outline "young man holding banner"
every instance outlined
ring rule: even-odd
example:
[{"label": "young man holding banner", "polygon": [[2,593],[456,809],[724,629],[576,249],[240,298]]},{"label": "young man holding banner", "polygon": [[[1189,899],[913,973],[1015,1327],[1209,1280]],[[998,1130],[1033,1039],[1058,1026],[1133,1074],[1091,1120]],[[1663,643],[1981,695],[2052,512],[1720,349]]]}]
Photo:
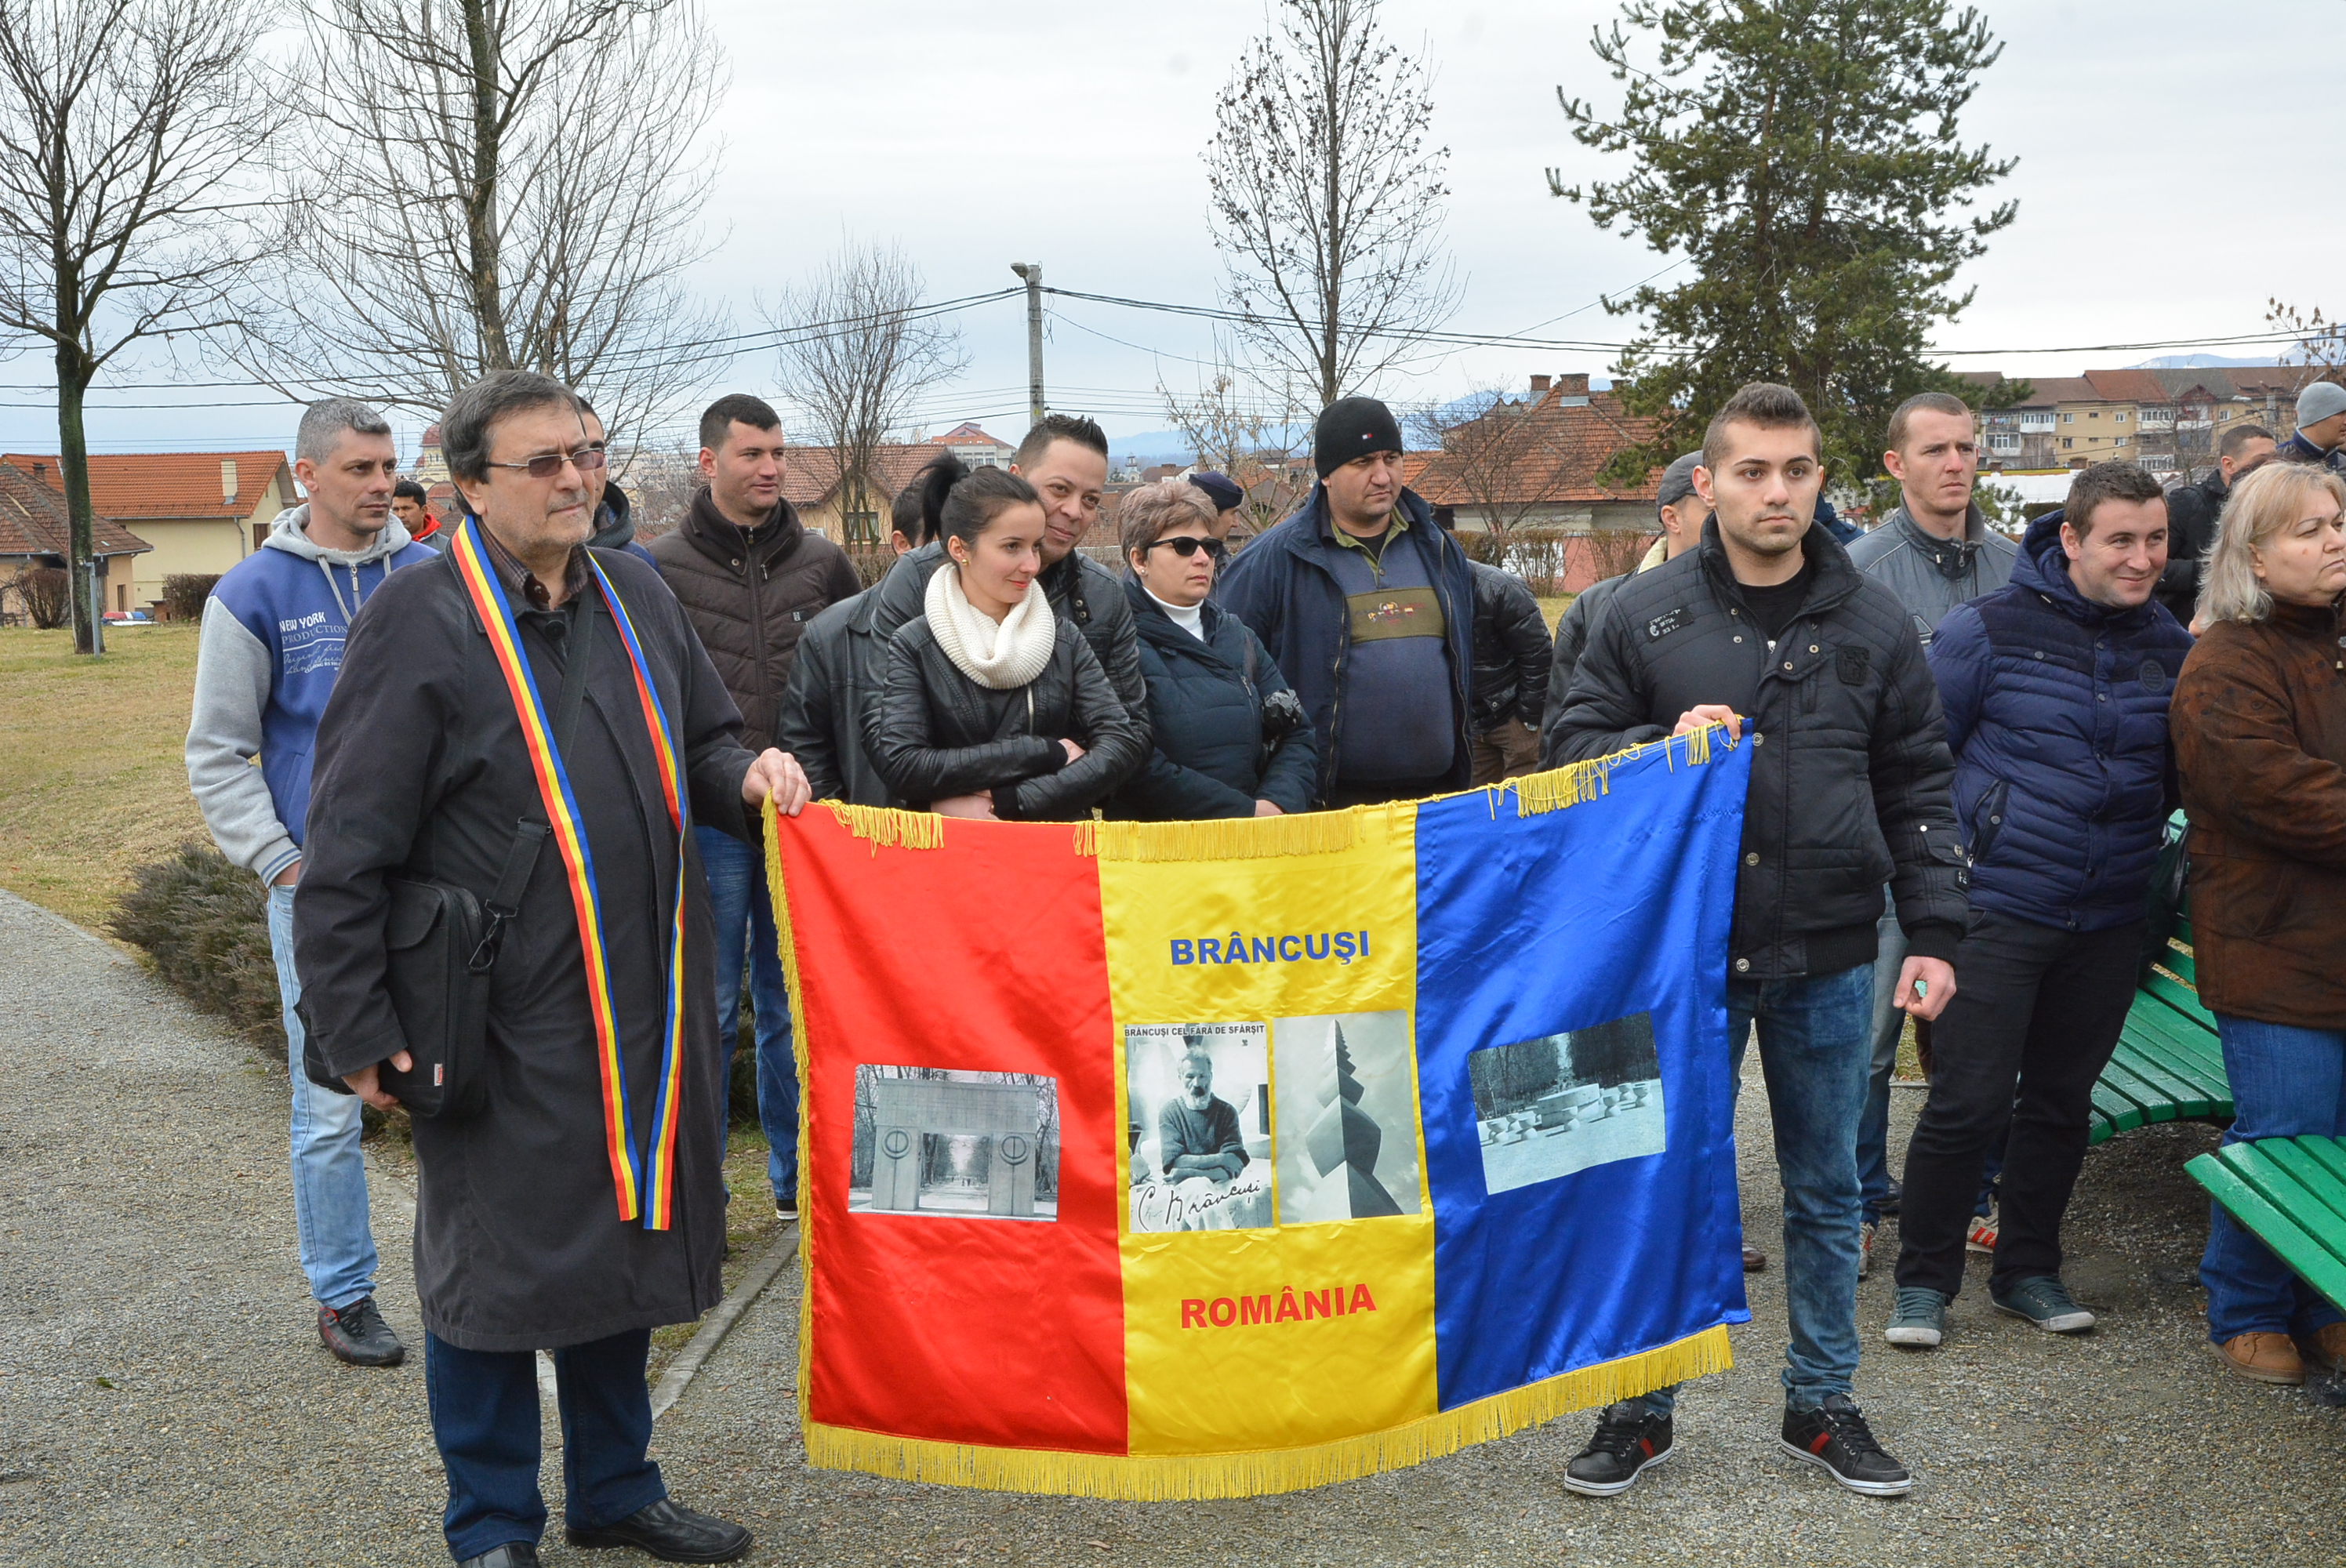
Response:
[{"label": "young man holding banner", "polygon": [[[420,1189],[414,1249],[433,1426],[450,1486],[444,1531],[461,1568],[527,1568],[544,1526],[536,1350],[552,1349],[562,1410],[567,1539],[579,1547],[633,1545],[666,1561],[729,1562],[750,1548],[746,1529],[674,1505],[647,1449],[652,1428],[645,1371],[651,1328],[694,1319],[720,1299],[724,1203],[709,901],[689,827],[699,821],[750,839],[754,805],[803,806],[805,777],[784,753],[744,749],[737,708],[658,571],[626,551],[585,548],[595,529],[587,473],[600,465],[572,391],[542,374],[504,371],[460,392],[441,422],[445,453],[467,514],[438,561],[390,576],[352,626],[347,663],[320,726],[305,869],[293,908],[297,956],[322,1067],[386,1110],[385,1073],[423,1108],[432,1084],[467,1106],[413,1120]],[[495,918],[473,952],[490,965],[484,1042],[393,1000],[418,994],[413,962],[391,957],[426,940],[390,918],[434,888],[468,894]],[[446,1084],[416,1071],[420,1057],[453,1070]]]},{"label": "young man holding banner", "polygon": [[[1740,390],[1709,423],[1694,483],[1712,514],[1698,548],[1620,585],[1577,667],[1559,725],[1558,761],[1586,760],[1714,724],[1753,749],[1724,997],[1734,1074],[1756,1023],[1783,1186],[1785,1269],[1790,1323],[1781,1446],[1863,1495],[1896,1495],[1912,1486],[1908,1471],[1876,1441],[1851,1392],[1860,1356],[1854,1310],[1861,1236],[1855,1144],[1865,1097],[1880,886],[1890,884],[1909,947],[1896,990],[1900,1007],[1934,1018],[1955,993],[1951,963],[1965,919],[1964,867],[1950,794],[1952,766],[1935,687],[1907,614],[1889,590],[1858,574],[1842,546],[1812,523],[1822,480],[1819,428],[1790,388],[1759,382]],[[1663,1389],[1606,1409],[1592,1443],[1568,1466],[1566,1486],[1587,1495],[1616,1495],[1671,1451],[1675,1389]]]}]

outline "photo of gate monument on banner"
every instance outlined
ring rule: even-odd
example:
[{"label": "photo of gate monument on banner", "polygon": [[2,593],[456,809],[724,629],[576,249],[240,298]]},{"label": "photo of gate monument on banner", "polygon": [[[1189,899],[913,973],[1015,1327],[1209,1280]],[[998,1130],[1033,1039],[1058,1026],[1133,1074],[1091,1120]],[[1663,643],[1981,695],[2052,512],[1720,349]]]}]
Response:
[{"label": "photo of gate monument on banner", "polygon": [[1327,813],[1203,822],[990,823],[831,804],[769,822],[768,850],[802,1074],[801,1418],[810,1463],[956,1485],[1135,1498],[1244,1496],[1392,1470],[1729,1364],[1726,1325],[1745,1320],[1726,1035],[1725,963],[1749,754],[1716,728],[1457,796]]}]

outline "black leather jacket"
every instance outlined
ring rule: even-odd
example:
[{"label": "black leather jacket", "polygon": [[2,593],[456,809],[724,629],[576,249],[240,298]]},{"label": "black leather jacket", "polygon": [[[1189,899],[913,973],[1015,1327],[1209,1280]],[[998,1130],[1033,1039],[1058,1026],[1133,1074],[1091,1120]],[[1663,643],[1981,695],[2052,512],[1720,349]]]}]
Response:
[{"label": "black leather jacket", "polygon": [[[1072,820],[1086,815],[1146,761],[1147,734],[1130,717],[1082,634],[1066,620],[1055,620],[1056,636],[1051,658],[1026,687],[1000,690],[980,686],[952,663],[922,616],[902,626],[890,644],[885,679],[878,701],[866,713],[866,750],[892,795],[921,809],[947,797],[991,789],[996,815],[1005,820]],[[1082,759],[1069,764],[1062,738],[1084,747]]]},{"label": "black leather jacket", "polygon": [[[1112,685],[1147,738],[1148,708],[1134,617],[1117,575],[1076,550],[1037,575],[1056,616],[1082,632]],[[923,612],[927,579],[946,558],[943,544],[933,541],[910,551],[894,565],[874,590],[879,602],[872,625],[882,641]]]},{"label": "black leather jacket", "polygon": [[1557,761],[1586,760],[1668,737],[1680,716],[1699,704],[1726,704],[1743,718],[1744,743],[1752,748],[1731,941],[1730,978],[1761,980],[1827,973],[1873,960],[1883,882],[1888,882],[1912,953],[1951,961],[1966,917],[1967,873],[1952,799],[1953,765],[1938,692],[1907,607],[1884,585],[1857,571],[1842,545],[1815,527],[1801,541],[1814,574],[1804,603],[1770,648],[1734,580],[1712,519],[1698,548],[1620,583],[1593,626],[1556,727]]},{"label": "black leather jacket", "polygon": [[1480,562],[1471,562],[1474,606],[1471,716],[1474,732],[1484,734],[1515,718],[1535,731],[1540,728],[1554,650],[1538,602],[1526,585],[1512,574]]}]

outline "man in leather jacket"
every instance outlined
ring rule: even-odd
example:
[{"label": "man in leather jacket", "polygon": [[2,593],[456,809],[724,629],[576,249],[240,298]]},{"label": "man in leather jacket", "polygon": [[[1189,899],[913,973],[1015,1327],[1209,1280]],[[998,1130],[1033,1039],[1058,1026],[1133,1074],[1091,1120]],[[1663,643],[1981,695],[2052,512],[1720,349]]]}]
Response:
[{"label": "man in leather jacket", "polygon": [[[1579,664],[1558,738],[1565,760],[1586,760],[1717,724],[1751,756],[1731,934],[1723,979],[1732,1073],[1756,1024],[1785,1196],[1784,1270],[1790,1329],[1782,1446],[1865,1496],[1903,1493],[1912,1478],[1874,1440],[1851,1393],[1860,1356],[1855,1308],[1861,1229],[1855,1143],[1863,1102],[1880,886],[1891,884],[1911,950],[1900,971],[1899,1003],[1916,1017],[1936,1017],[1955,991],[1950,960],[1963,933],[1964,864],[1951,798],[1952,764],[1935,687],[1903,607],[1813,520],[1822,473],[1818,427],[1796,392],[1766,382],[1743,388],[1712,419],[1695,481],[1712,514],[1698,548],[1622,585]],[[1663,1389],[1606,1409],[1592,1443],[1566,1467],[1567,1488],[1598,1497],[1623,1492],[1671,1445],[1676,1390]]]}]

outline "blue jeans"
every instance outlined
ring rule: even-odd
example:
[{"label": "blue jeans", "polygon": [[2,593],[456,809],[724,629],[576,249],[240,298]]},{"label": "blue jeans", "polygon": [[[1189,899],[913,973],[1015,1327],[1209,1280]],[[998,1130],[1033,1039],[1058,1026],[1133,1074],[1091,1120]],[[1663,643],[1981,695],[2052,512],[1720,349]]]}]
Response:
[{"label": "blue jeans", "polygon": [[304,1032],[294,1009],[301,993],[294,964],[292,932],[293,888],[274,885],[268,891],[268,930],[280,985],[289,1054],[291,1098],[291,1163],[300,1262],[317,1301],[338,1310],[372,1294],[378,1257],[371,1233],[368,1194],[361,1145],[362,1102],[354,1095],[338,1094],[310,1083],[303,1067]]},{"label": "blue jeans", "polygon": [[[2221,1138],[2223,1145],[2260,1138],[2314,1135],[2346,1136],[2346,1033],[2306,1029],[2217,1014],[2220,1045],[2236,1106],[2236,1119]],[[2261,1331],[2310,1334],[2342,1316],[2219,1206],[2211,1204],[2210,1235],[2199,1273],[2208,1295],[2210,1339],[2219,1345],[2243,1333]]]},{"label": "blue jeans", "polygon": [[[541,1415],[535,1352],[475,1352],[454,1347],[426,1331],[425,1356],[429,1414],[450,1490],[443,1524],[452,1554],[461,1562],[512,1542],[537,1543],[548,1517],[539,1488]],[[647,1454],[653,1424],[646,1374],[649,1331],[639,1329],[553,1351],[561,1428],[566,1520],[573,1527],[594,1530],[615,1522],[668,1496],[658,1467]]]},{"label": "blue jeans", "polygon": [[[1879,1224],[1890,1189],[1891,1175],[1886,1155],[1890,1088],[1906,1015],[1894,1006],[1896,984],[1908,952],[1908,943],[1886,890],[1884,913],[1877,926],[1878,953],[1872,972],[1872,1046],[1867,1098],[1860,1124],[1857,1156],[1865,1224]],[[1999,1130],[1989,1148],[1974,1211],[1979,1217],[1989,1215],[2004,1156],[2005,1134]]]},{"label": "blue jeans", "polygon": [[[1812,1410],[1832,1393],[1851,1393],[1860,1355],[1855,1310],[1861,1227],[1861,1201],[1855,1157],[1856,1135],[1864,1104],[1871,1048],[1872,968],[1861,965],[1824,975],[1761,982],[1729,979],[1727,993],[1732,1074],[1739,1080],[1746,1042],[1756,1021],[1784,1200],[1784,1276],[1790,1334],[1782,1380],[1788,1409]],[[1677,1390],[1674,1386],[1646,1393],[1645,1403],[1658,1414],[1672,1413]]]},{"label": "blue jeans", "polygon": [[1887,1158],[1888,1112],[1891,1083],[1906,1014],[1893,1006],[1895,987],[1908,951],[1906,938],[1886,893],[1885,911],[1877,926],[1878,953],[1872,972],[1871,1047],[1866,1102],[1862,1114],[1856,1152],[1865,1223],[1879,1223],[1889,1191],[1891,1177]]},{"label": "blue jeans", "polygon": [[787,986],[766,880],[763,850],[703,826],[695,830],[714,915],[717,1009],[726,1084],[739,1033],[740,1003],[745,962],[749,965],[757,1056],[757,1096],[761,1127],[770,1144],[769,1177],[776,1200],[795,1199],[798,1182],[799,1088],[794,1059]]}]

